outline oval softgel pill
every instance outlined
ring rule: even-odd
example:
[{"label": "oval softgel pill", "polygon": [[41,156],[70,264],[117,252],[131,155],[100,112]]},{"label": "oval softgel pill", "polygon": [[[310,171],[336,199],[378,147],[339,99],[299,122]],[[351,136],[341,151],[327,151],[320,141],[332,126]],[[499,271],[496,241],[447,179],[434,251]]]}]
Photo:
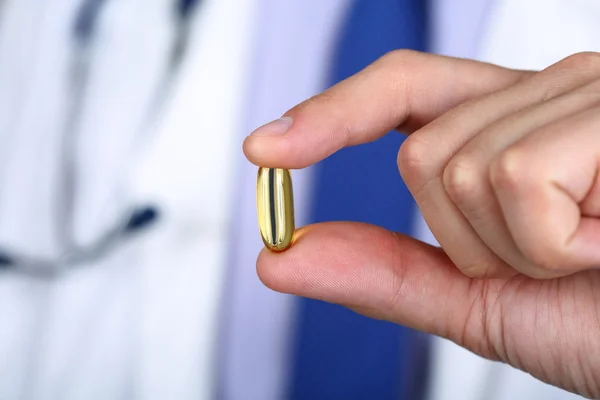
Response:
[{"label": "oval softgel pill", "polygon": [[265,245],[269,250],[278,252],[286,250],[292,243],[295,227],[292,181],[290,171],[286,169],[261,167],[258,171],[257,184],[257,208],[259,228],[262,239]]}]

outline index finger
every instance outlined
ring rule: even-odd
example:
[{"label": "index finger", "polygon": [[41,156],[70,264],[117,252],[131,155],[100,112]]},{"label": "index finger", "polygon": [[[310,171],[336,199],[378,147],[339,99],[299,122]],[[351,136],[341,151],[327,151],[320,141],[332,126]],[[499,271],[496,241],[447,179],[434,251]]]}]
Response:
[{"label": "index finger", "polygon": [[295,169],[309,166],[345,147],[373,141],[394,129],[410,133],[420,128],[450,109],[466,101],[512,85],[530,73],[479,62],[405,50],[397,50],[386,55],[362,71],[289,110],[283,119],[256,129],[243,143],[244,152],[250,161],[258,166]]}]

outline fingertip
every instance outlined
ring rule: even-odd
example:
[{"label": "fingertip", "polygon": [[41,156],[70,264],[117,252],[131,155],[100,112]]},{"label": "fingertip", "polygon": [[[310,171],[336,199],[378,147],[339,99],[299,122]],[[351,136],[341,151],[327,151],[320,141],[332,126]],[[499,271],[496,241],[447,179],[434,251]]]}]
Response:
[{"label": "fingertip", "polygon": [[242,149],[244,154],[248,161],[260,167],[260,152],[261,154],[260,145],[260,139],[258,142],[250,136],[249,136],[244,139],[242,146]]},{"label": "fingertip", "polygon": [[248,136],[244,141],[243,146],[243,150],[246,157],[250,162],[257,166],[276,168],[279,167],[284,168],[284,166],[276,162],[283,157],[277,152],[277,144],[269,137],[258,137]]},{"label": "fingertip", "polygon": [[568,253],[564,265],[572,265],[577,270],[600,269],[600,248],[599,244],[600,232],[600,220],[595,217],[582,217],[577,230],[568,243]]},{"label": "fingertip", "polygon": [[258,277],[262,284],[274,291],[281,292],[281,290],[278,290],[279,284],[278,286],[279,278],[272,272],[277,271],[273,268],[271,268],[271,262],[269,258],[271,252],[264,247],[259,254],[257,260],[256,265],[256,269]]},{"label": "fingertip", "polygon": [[299,164],[297,158],[293,155],[294,145],[294,141],[298,141],[297,136],[293,133],[294,118],[287,115],[278,119],[268,123],[254,130],[249,136],[245,138],[242,147],[246,158],[252,163],[258,166],[274,168],[285,168],[289,169],[305,167],[306,165]]},{"label": "fingertip", "polygon": [[293,147],[293,143],[294,138],[289,134],[275,137],[271,136],[248,136],[243,143],[243,151],[246,157],[252,164],[263,167],[276,168],[296,169],[308,166],[308,164],[304,163],[295,156]]},{"label": "fingertip", "polygon": [[302,243],[304,235],[310,230],[310,227],[304,227],[296,230],[293,241],[292,246],[284,252],[273,252],[264,247],[258,255],[256,267],[257,274],[261,282],[270,289],[278,292],[289,293],[293,292],[297,285],[298,279],[293,276],[300,270],[293,267],[298,263],[297,253],[302,255]]}]

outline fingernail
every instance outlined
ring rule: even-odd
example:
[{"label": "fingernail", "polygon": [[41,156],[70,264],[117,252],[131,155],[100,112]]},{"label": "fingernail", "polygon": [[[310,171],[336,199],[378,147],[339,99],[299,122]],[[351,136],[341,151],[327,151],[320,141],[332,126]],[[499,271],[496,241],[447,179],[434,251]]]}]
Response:
[{"label": "fingernail", "polygon": [[293,121],[292,117],[285,116],[281,118],[268,123],[260,127],[251,133],[250,136],[260,137],[263,136],[273,136],[285,134],[289,129],[292,125]]}]

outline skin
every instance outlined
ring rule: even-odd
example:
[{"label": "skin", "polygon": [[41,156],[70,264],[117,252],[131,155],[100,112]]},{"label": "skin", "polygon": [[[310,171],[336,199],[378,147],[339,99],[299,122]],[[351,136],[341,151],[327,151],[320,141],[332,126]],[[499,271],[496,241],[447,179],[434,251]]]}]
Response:
[{"label": "skin", "polygon": [[[410,135],[398,152],[398,168],[441,248],[370,225],[347,222],[316,224],[300,229],[295,244],[285,253],[260,252],[256,266],[261,281],[274,290],[343,305],[370,317],[388,320],[452,340],[485,358],[506,362],[548,383],[590,398],[600,398],[600,244],[600,54],[588,53],[575,54],[542,71],[518,71],[487,64],[402,50],[388,54],[361,72],[286,112],[286,122],[260,128],[244,141],[244,153],[253,164],[269,167],[305,168],[345,147],[373,141],[395,128]],[[277,131],[291,123],[285,134]]]}]

